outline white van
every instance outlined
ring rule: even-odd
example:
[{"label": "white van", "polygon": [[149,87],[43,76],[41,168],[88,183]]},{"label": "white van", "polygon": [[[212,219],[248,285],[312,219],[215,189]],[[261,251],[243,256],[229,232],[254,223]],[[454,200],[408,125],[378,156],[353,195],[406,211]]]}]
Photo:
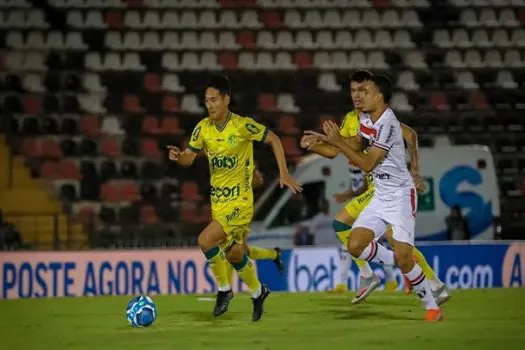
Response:
[{"label": "white van", "polygon": [[[455,205],[460,205],[469,225],[472,239],[493,239],[493,219],[500,216],[499,192],[493,158],[489,148],[485,146],[453,146],[443,140],[433,148],[420,148],[420,172],[426,183],[427,191],[419,196],[418,209],[416,224],[416,240],[446,240],[446,231],[445,218],[450,212],[450,208]],[[255,204],[255,213],[249,243],[270,247],[279,246],[287,249],[293,246],[293,237],[298,227],[307,226],[310,220],[319,210],[319,198],[326,198],[330,204],[330,216],[334,217],[343,205],[336,203],[332,195],[347,189],[352,182],[347,158],[341,154],[332,160],[313,154],[304,157],[292,175],[303,184],[303,200],[294,200],[293,194],[287,189],[281,189],[277,180],[271,183]]]}]

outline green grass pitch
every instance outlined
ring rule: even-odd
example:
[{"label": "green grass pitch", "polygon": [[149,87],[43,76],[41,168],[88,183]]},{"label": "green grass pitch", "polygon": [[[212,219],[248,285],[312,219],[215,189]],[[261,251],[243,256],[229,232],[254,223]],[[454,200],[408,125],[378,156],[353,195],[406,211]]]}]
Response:
[{"label": "green grass pitch", "polygon": [[453,290],[452,299],[443,307],[445,319],[442,323],[424,323],[424,311],[415,295],[407,296],[401,293],[375,292],[365,303],[354,306],[350,305],[351,294],[335,294],[323,293],[295,294],[273,293],[267,301],[265,314],[259,323],[251,323],[251,302],[247,295],[239,294],[233,299],[228,313],[216,319],[211,315],[214,300],[203,300],[202,296],[158,296],[154,298],[159,314],[155,324],[149,328],[135,329],[128,325],[124,312],[129,297],[111,297],[56,299],[0,300],[1,349],[110,349],[114,350],[145,349],[158,350],[215,349],[242,350],[269,349],[359,349],[438,349],[442,350],[463,349],[492,349],[505,350],[525,348],[525,291],[521,289]]}]

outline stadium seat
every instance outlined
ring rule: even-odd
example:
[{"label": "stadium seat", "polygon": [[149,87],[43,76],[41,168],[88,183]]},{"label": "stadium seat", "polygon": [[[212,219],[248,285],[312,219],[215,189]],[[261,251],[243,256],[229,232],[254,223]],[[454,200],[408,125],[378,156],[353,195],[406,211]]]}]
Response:
[{"label": "stadium seat", "polygon": [[147,116],[143,118],[142,131],[144,133],[150,135],[157,135],[161,133],[160,124],[160,123],[159,119],[153,116]]},{"label": "stadium seat", "polygon": [[142,139],[141,150],[141,154],[149,158],[158,159],[159,159],[163,157],[163,153],[159,150],[157,141],[154,139],[144,139],[143,141]]},{"label": "stadium seat", "polygon": [[107,138],[103,138],[100,142],[100,151],[103,156],[113,158],[111,157],[116,157],[120,155],[119,145],[118,144],[116,140],[112,137],[105,137]]}]

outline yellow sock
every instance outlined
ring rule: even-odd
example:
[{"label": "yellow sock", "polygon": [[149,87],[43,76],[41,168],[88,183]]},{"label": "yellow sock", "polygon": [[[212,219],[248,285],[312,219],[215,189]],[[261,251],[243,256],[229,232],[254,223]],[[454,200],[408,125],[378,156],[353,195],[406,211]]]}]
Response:
[{"label": "yellow sock", "polygon": [[217,246],[204,253],[209,263],[210,268],[215,276],[219,289],[225,291],[230,289],[230,286],[226,267],[228,263],[225,258],[224,254],[220,248]]},{"label": "yellow sock", "polygon": [[360,259],[359,259],[352,257],[353,260],[359,268],[361,268],[366,265],[368,264],[367,261]]},{"label": "yellow sock", "polygon": [[435,273],[430,266],[426,260],[423,254],[415,247],[414,246],[413,253],[414,257],[415,257],[418,264],[422,269],[424,273],[426,278],[430,280],[431,279],[435,279],[436,276]]},{"label": "yellow sock", "polygon": [[253,263],[249,259],[247,254],[244,254],[243,259],[240,263],[236,264],[232,264],[237,271],[239,276],[242,280],[248,287],[253,297],[259,292],[261,288],[261,284],[256,273]]},{"label": "yellow sock", "polygon": [[277,258],[277,252],[275,249],[271,249],[254,246],[249,245],[248,250],[248,255],[250,259],[257,260],[273,260]]},{"label": "yellow sock", "polygon": [[226,270],[226,274],[228,278],[228,283],[229,281],[230,286],[232,286],[232,283],[235,275],[234,270],[234,268],[232,264],[228,262],[227,262],[225,266]]}]

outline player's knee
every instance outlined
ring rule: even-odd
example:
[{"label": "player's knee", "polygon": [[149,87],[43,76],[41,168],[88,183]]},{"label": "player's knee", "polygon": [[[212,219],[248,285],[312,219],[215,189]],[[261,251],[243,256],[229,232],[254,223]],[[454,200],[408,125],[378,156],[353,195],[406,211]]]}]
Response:
[{"label": "player's knee", "polygon": [[198,237],[198,244],[202,251],[207,251],[213,247],[208,237],[203,233],[201,233]]},{"label": "player's knee", "polygon": [[348,241],[347,248],[349,253],[355,258],[359,258],[359,257],[362,253],[365,247],[363,244],[356,239],[352,239],[352,238]]},{"label": "player's knee", "polygon": [[229,262],[234,264],[242,262],[245,251],[244,250],[244,245],[240,244],[235,244],[227,251],[225,256],[228,261]]}]

